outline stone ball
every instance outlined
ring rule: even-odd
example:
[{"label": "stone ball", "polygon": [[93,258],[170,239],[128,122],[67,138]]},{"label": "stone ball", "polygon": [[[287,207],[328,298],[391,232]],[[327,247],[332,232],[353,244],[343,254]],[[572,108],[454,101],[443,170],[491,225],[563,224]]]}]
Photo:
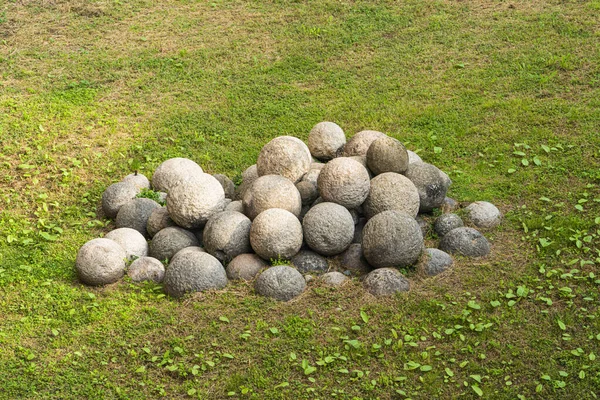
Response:
[{"label": "stone ball", "polygon": [[299,220],[293,214],[286,210],[273,208],[264,211],[255,218],[252,224],[250,232],[250,241],[252,249],[261,257],[266,260],[277,259],[289,259],[298,253],[302,245],[303,239],[302,226]]},{"label": "stone ball", "polygon": [[440,238],[442,237],[452,230],[456,228],[463,227],[464,224],[461,218],[456,214],[442,214],[435,220],[434,225],[434,229],[436,233]]},{"label": "stone ball", "polygon": [[308,136],[308,147],[312,156],[320,160],[326,161],[337,157],[346,143],[346,138],[344,132],[340,126],[332,122],[320,122],[313,127]]},{"label": "stone ball", "polygon": [[262,258],[255,254],[246,253],[244,254],[240,254],[231,260],[227,266],[226,270],[227,276],[230,280],[240,280],[251,281],[264,269],[268,268],[269,264],[265,262]]},{"label": "stone ball", "polygon": [[295,183],[299,181],[305,173],[309,171],[312,160],[308,147],[299,139],[289,136],[281,136],[273,139],[265,145],[264,145],[259,154],[256,165],[259,176],[270,175],[280,175]]},{"label": "stone ball", "polygon": [[423,162],[423,161],[420,156],[416,153],[410,150],[407,150],[409,164],[415,163],[418,162]]},{"label": "stone ball", "polygon": [[328,162],[319,175],[318,182],[318,189],[321,196],[325,201],[339,204],[349,209],[358,207],[363,203],[369,194],[370,186],[370,178],[367,169],[358,162],[350,158],[344,157],[339,157]]},{"label": "stone ball", "polygon": [[133,282],[152,281],[156,283],[160,283],[164,280],[165,269],[163,264],[157,259],[150,257],[141,257],[132,262],[127,271],[128,276],[132,279]]},{"label": "stone ball", "polygon": [[393,268],[381,268],[372,271],[367,275],[363,281],[363,286],[368,292],[377,297],[394,295],[399,292],[405,292],[410,290],[410,282],[397,270]]},{"label": "stone ball", "polygon": [[242,174],[242,183],[236,188],[235,195],[235,200],[239,200],[243,199],[245,192],[252,184],[258,177],[258,173],[256,164],[247,168]]},{"label": "stone ball", "polygon": [[193,176],[203,174],[202,168],[195,162],[186,158],[173,158],[165,161],[158,166],[152,177],[152,186],[155,191],[163,191],[168,193],[171,189],[181,181],[186,180]]},{"label": "stone ball", "polygon": [[379,138],[372,142],[367,152],[367,163],[368,167],[373,174],[378,175],[387,172],[392,172],[400,174],[404,173],[408,167],[408,153],[403,143],[396,139],[386,136]]},{"label": "stone ball", "polygon": [[165,273],[163,284],[164,291],[171,296],[177,298],[189,293],[221,289],[227,285],[227,278],[225,270],[221,263],[217,259],[206,252],[196,251],[180,252],[172,259]]},{"label": "stone ball", "polygon": [[176,255],[180,253],[182,254],[193,253],[199,252],[206,253],[205,249],[200,246],[188,246],[176,252],[174,256],[173,254],[173,259]]},{"label": "stone ball", "polygon": [[150,243],[149,250],[149,255],[161,261],[167,260],[171,260],[176,253],[182,249],[192,246],[198,246],[199,243],[195,235],[189,231],[179,227],[167,227],[158,232],[154,237]]},{"label": "stone ball", "polygon": [[291,260],[291,265],[295,267],[297,270],[303,274],[309,273],[314,274],[321,274],[327,272],[329,268],[328,263],[326,258],[312,251],[308,250],[300,250]]},{"label": "stone ball", "polygon": [[140,173],[136,172],[128,175],[121,181],[130,183],[134,186],[139,190],[144,189],[150,189],[150,182],[146,176]]},{"label": "stone ball", "polygon": [[469,257],[482,257],[488,255],[490,251],[490,245],[486,238],[477,230],[469,227],[460,227],[452,230],[442,237],[439,245],[439,249],[450,254],[458,254]]},{"label": "stone ball", "polygon": [[176,224],[170,217],[168,211],[166,207],[160,207],[154,209],[150,215],[147,224],[146,228],[148,233],[150,237],[154,237],[159,231],[165,228],[172,226],[176,226]]},{"label": "stone ball", "polygon": [[224,211],[234,211],[242,213],[244,213],[243,201],[241,200],[236,200],[226,205]]},{"label": "stone ball", "polygon": [[201,173],[181,181],[169,191],[167,199],[167,209],[170,216],[179,226],[190,229],[197,228],[203,226],[212,215],[223,210],[225,195],[222,187],[218,180],[209,174]]},{"label": "stone ball", "polygon": [[156,208],[160,208],[160,205],[156,201],[146,198],[137,198],[130,201],[119,209],[115,222],[116,228],[129,228],[134,229],[141,233],[145,237],[149,237],[149,234],[147,230],[147,225],[149,217]]},{"label": "stone ball", "polygon": [[245,214],[252,220],[259,214],[267,209],[278,208],[286,210],[298,217],[300,213],[302,205],[301,195],[295,185],[288,179],[279,175],[263,175],[254,181],[251,187],[244,194],[243,202]]},{"label": "stone ball", "polygon": [[337,257],[340,267],[352,275],[357,276],[361,276],[366,274],[373,270],[364,257],[362,249],[362,245],[359,243],[353,243],[342,253]]},{"label": "stone ball", "polygon": [[427,248],[424,252],[424,256],[419,269],[421,269],[425,275],[430,276],[434,276],[443,272],[450,268],[453,264],[453,260],[451,256],[445,252],[438,249],[432,248]]},{"label": "stone ball", "polygon": [[332,271],[332,272],[325,273],[321,278],[321,282],[324,284],[328,286],[334,286],[332,287],[340,286],[345,283],[348,279],[345,275],[341,273],[336,271]]},{"label": "stone ball", "polygon": [[344,251],[352,242],[355,226],[351,213],[344,207],[338,204],[327,202],[323,202],[311,208],[304,217],[302,223],[304,239],[309,247],[316,252],[322,255],[329,256],[338,254]]},{"label": "stone ball", "polygon": [[371,218],[381,212],[391,210],[395,210],[404,212],[415,218],[419,212],[420,202],[419,192],[411,180],[400,174],[392,172],[387,172],[376,176],[370,181],[370,192],[364,204],[364,208],[367,218]]},{"label": "stone ball", "polygon": [[363,234],[362,246],[365,258],[374,268],[391,267],[403,267],[412,265],[418,260],[423,248],[423,238],[421,230],[415,219],[411,216],[405,213],[393,210],[382,212],[376,215],[367,222],[364,229]]},{"label": "stone ball", "polygon": [[416,187],[418,191],[420,199],[420,205],[419,212],[426,213],[431,212],[434,208],[438,208],[442,205],[451,182],[446,174],[433,165],[425,163],[411,163],[404,175],[411,180]]},{"label": "stone ball", "polygon": [[[322,168],[318,169],[314,168],[311,167],[311,168],[303,177],[301,182],[308,182],[314,185],[315,186],[317,186],[318,178],[322,169]],[[324,165],[326,164],[322,164],[320,165]]]},{"label": "stone ball", "polygon": [[456,200],[449,197],[445,197],[444,201],[441,207],[441,211],[444,213],[452,213],[460,208],[460,205]]},{"label": "stone ball", "polygon": [[316,185],[311,182],[302,180],[304,181],[297,182],[296,186],[301,198],[302,205],[306,206],[312,204],[316,200],[319,195],[318,190]]},{"label": "stone ball", "polygon": [[467,217],[473,224],[479,228],[487,229],[496,227],[500,224],[502,217],[500,210],[494,204],[484,201],[477,201],[472,203],[466,207]]},{"label": "stone ball", "polygon": [[224,191],[226,200],[227,199],[233,199],[235,196],[235,185],[232,180],[225,175],[223,174],[213,174],[212,176],[220,183]]},{"label": "stone ball", "polygon": [[306,289],[306,283],[302,274],[292,267],[284,265],[279,265],[267,269],[259,275],[255,283],[255,291],[261,295],[281,301],[288,301],[300,295]]},{"label": "stone ball", "polygon": [[213,215],[208,221],[203,232],[203,242],[206,251],[218,259],[221,263],[227,263],[235,257],[241,254],[250,252],[251,248],[249,238],[251,223],[250,219],[243,214],[235,211],[225,211]]},{"label": "stone ball", "polygon": [[117,281],[124,275],[125,269],[126,252],[118,243],[112,240],[104,238],[90,240],[79,249],[76,259],[76,269],[79,280],[86,285],[99,286],[113,283]]},{"label": "stone ball", "polygon": [[354,135],[347,143],[344,147],[342,154],[345,157],[355,156],[359,156],[366,157],[368,150],[371,145],[375,140],[387,136],[383,133],[378,131],[368,130],[364,130]]},{"label": "stone ball", "polygon": [[136,198],[139,191],[131,182],[120,182],[111,185],[105,190],[102,196],[102,208],[104,213],[107,218],[114,219],[117,215],[121,207],[130,201]]},{"label": "stone ball", "polygon": [[123,247],[126,252],[127,259],[132,260],[139,257],[147,256],[148,252],[148,244],[145,237],[141,233],[134,229],[128,228],[118,228],[106,234],[105,238],[116,242]]}]

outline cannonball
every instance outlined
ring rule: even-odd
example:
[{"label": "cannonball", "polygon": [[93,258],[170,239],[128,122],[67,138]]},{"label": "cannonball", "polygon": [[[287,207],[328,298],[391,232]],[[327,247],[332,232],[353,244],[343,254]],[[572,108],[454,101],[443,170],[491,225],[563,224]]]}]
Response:
[{"label": "cannonball", "polygon": [[376,139],[387,136],[382,132],[370,130],[364,130],[354,135],[347,143],[344,147],[342,155],[345,157],[358,156],[366,157],[369,148]]},{"label": "cannonball", "polygon": [[243,197],[246,191],[258,177],[258,173],[256,164],[247,168],[242,174],[242,183],[236,188],[235,195],[235,200],[239,200],[243,199]]},{"label": "cannonball", "polygon": [[167,199],[167,209],[171,218],[180,226],[188,229],[197,228],[203,226],[212,215],[223,210],[225,195],[222,187],[218,180],[209,174],[201,173],[190,177],[189,179],[181,181],[169,191]]},{"label": "cannonball", "polygon": [[354,221],[348,209],[338,204],[327,202],[323,202],[311,208],[304,217],[302,223],[304,238],[308,246],[316,252],[322,255],[329,256],[338,254],[345,250],[351,243],[354,235]]},{"label": "cannonball", "polygon": [[291,258],[291,265],[295,267],[297,270],[303,274],[309,273],[316,274],[321,274],[327,272],[329,268],[328,263],[326,258],[312,251],[308,250],[300,250],[295,256]]},{"label": "cannonball", "polygon": [[381,268],[374,270],[367,275],[363,281],[363,286],[368,292],[377,297],[394,295],[399,292],[407,292],[410,288],[410,283],[399,271],[393,268]]},{"label": "cannonball", "polygon": [[116,217],[115,224],[117,228],[131,228],[136,230],[141,233],[144,237],[149,237],[149,234],[147,230],[147,226],[148,220],[154,209],[161,207],[156,201],[146,198],[136,198],[123,205],[119,210]]},{"label": "cannonball", "polygon": [[224,211],[235,211],[237,212],[244,213],[243,201],[241,200],[236,200],[226,205]]},{"label": "cannonball", "polygon": [[158,166],[152,177],[152,186],[155,191],[159,191],[170,192],[171,188],[178,184],[180,181],[188,179],[193,176],[199,175],[203,173],[202,168],[195,162],[186,158],[173,158],[165,161]]},{"label": "cannonball", "polygon": [[148,233],[150,237],[154,237],[159,231],[167,227],[176,226],[176,224],[170,217],[168,211],[166,207],[160,207],[154,209],[150,215],[147,224],[146,228]]},{"label": "cannonball", "polygon": [[295,183],[299,181],[305,173],[309,171],[312,160],[308,147],[299,139],[289,136],[281,136],[273,139],[265,145],[264,145],[259,154],[256,165],[259,176],[270,175],[281,175]]},{"label": "cannonball", "polygon": [[104,238],[90,240],[79,249],[75,264],[78,277],[81,282],[87,285],[95,286],[99,286],[113,283],[119,280],[124,274],[126,265],[125,262],[127,255],[123,247],[116,242],[112,240]]},{"label": "cannonball", "polygon": [[145,189],[150,189],[150,182],[146,176],[140,173],[136,172],[126,176],[126,177],[121,181],[130,183],[135,186],[138,190]]},{"label": "cannonball", "polygon": [[346,271],[348,271],[351,275],[360,276],[364,275],[372,271],[372,268],[364,257],[362,249],[362,245],[359,243],[352,243],[346,250],[337,257],[338,262],[340,267]]},{"label": "cannonball", "polygon": [[213,174],[212,176],[219,181],[224,191],[226,200],[227,199],[233,199],[235,196],[235,185],[232,180],[225,175],[223,174]]},{"label": "cannonball", "polygon": [[251,248],[249,238],[251,223],[250,219],[243,214],[235,211],[223,211],[212,216],[208,221],[203,231],[203,242],[206,251],[218,259],[221,263],[227,263],[238,255],[250,252]]},{"label": "cannonball", "polygon": [[263,175],[254,181],[251,187],[244,194],[243,202],[245,214],[252,220],[259,214],[264,211],[271,208],[278,208],[286,210],[298,217],[300,213],[302,205],[301,195],[295,185],[288,179],[280,175]]},{"label": "cannonball", "polygon": [[367,152],[367,165],[371,172],[376,175],[387,172],[392,172],[400,174],[404,173],[408,167],[408,153],[403,143],[396,139],[387,136],[383,136],[372,142]]},{"label": "cannonball", "polygon": [[127,275],[131,278],[133,282],[152,281],[156,283],[161,283],[164,277],[165,271],[164,265],[157,259],[150,257],[141,257],[132,262],[127,271]]},{"label": "cannonball", "polygon": [[177,298],[189,293],[221,289],[227,285],[227,278],[225,270],[221,263],[214,257],[207,253],[198,251],[178,253],[170,262],[164,276],[163,287],[166,293],[173,297]]},{"label": "cannonball", "polygon": [[463,227],[464,224],[461,218],[456,214],[449,213],[451,214],[442,214],[435,220],[434,225],[434,229],[436,233],[440,238],[447,234],[447,233],[456,228]]},{"label": "cannonball", "polygon": [[316,200],[319,195],[318,190],[316,185],[311,182],[302,180],[295,185],[301,197],[302,205],[306,206],[312,204]]},{"label": "cannonball", "polygon": [[435,208],[439,207],[443,204],[446,194],[451,182],[447,175],[433,165],[423,162],[410,164],[404,175],[411,180],[416,187],[418,191],[420,199],[420,205],[419,212],[425,213],[430,212]]},{"label": "cannonball", "polygon": [[500,210],[494,204],[484,201],[477,201],[472,203],[466,207],[467,217],[473,224],[479,228],[487,229],[496,227],[500,224],[502,217]]},{"label": "cannonball", "polygon": [[370,192],[364,204],[364,208],[367,218],[371,218],[381,212],[389,210],[395,210],[404,212],[413,217],[417,216],[419,210],[420,202],[419,192],[413,183],[407,178],[400,174],[392,172],[385,172],[373,178],[370,183]]},{"label": "cannonball", "polygon": [[346,143],[346,138],[344,132],[340,126],[332,122],[320,122],[313,127],[308,136],[308,147],[312,156],[320,160],[326,161],[337,157]]},{"label": "cannonball", "polygon": [[174,254],[172,258],[173,258],[179,254],[195,253],[199,252],[206,253],[206,252],[204,248],[200,246],[189,246],[179,250]]},{"label": "cannonball", "polygon": [[439,249],[450,254],[458,254],[469,257],[483,257],[490,253],[490,245],[486,238],[477,230],[469,227],[460,227],[452,230],[442,237],[439,245]]},{"label": "cannonball", "polygon": [[167,227],[158,232],[154,237],[150,243],[149,250],[149,255],[161,261],[167,260],[171,260],[176,253],[180,250],[190,246],[198,246],[199,243],[195,235],[191,232],[180,227]]},{"label": "cannonball", "polygon": [[345,275],[341,273],[336,271],[326,273],[320,277],[322,278],[320,279],[322,283],[328,286],[334,286],[332,287],[340,286],[346,282],[348,281],[348,279]]},{"label": "cannonball", "polygon": [[104,213],[107,218],[114,219],[117,215],[120,208],[131,200],[135,199],[139,191],[131,182],[120,182],[111,185],[105,190],[102,196],[102,208]]},{"label": "cannonball", "polygon": [[145,237],[141,233],[134,229],[128,228],[118,228],[106,234],[105,238],[116,242],[123,247],[126,252],[128,261],[140,257],[145,257],[148,253],[148,244]]},{"label": "cannonball", "polygon": [[321,196],[325,201],[339,204],[350,209],[360,206],[368,196],[370,188],[370,181],[369,174],[366,168],[356,161],[347,157],[339,157],[328,162],[319,175],[318,182],[318,189]]},{"label": "cannonball", "polygon": [[265,262],[262,258],[255,254],[246,253],[244,254],[240,254],[230,261],[226,269],[227,277],[232,280],[242,280],[251,281],[264,269],[268,268],[269,264]]},{"label": "cannonball", "polygon": [[420,156],[416,153],[410,150],[407,150],[409,164],[419,162],[423,162],[423,161]]},{"label": "cannonball", "polygon": [[302,226],[300,222],[293,214],[286,210],[273,208],[264,211],[255,218],[252,224],[250,232],[250,242],[253,250],[261,257],[266,260],[277,259],[289,259],[294,256],[298,252],[302,245],[303,239]]},{"label": "cannonball", "polygon": [[261,295],[281,301],[288,301],[300,295],[306,289],[306,283],[304,277],[295,269],[289,266],[283,265],[270,267],[259,275],[255,283],[255,291]]},{"label": "cannonball", "polygon": [[445,271],[450,268],[453,264],[453,260],[451,256],[447,253],[441,250],[433,248],[427,248],[424,252],[424,256],[422,260],[418,269],[422,270],[425,275],[430,276],[434,276],[439,274]]}]

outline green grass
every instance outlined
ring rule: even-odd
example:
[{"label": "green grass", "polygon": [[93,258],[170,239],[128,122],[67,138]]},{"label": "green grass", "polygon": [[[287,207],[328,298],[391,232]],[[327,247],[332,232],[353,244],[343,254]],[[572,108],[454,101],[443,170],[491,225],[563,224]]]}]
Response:
[{"label": "green grass", "polygon": [[[352,2],[140,0],[104,2],[72,0],[8,1],[0,4],[0,373],[0,398],[303,398],[461,398],[593,399],[600,393],[599,261],[600,257],[600,60],[598,20],[600,2],[456,2],[425,0]],[[232,283],[224,290],[176,301],[164,296],[160,287],[123,282],[103,288],[88,288],[76,282],[73,260],[81,244],[108,231],[112,225],[97,215],[102,190],[138,168],[148,176],[160,162],[172,156],[193,158],[207,171],[224,173],[234,179],[255,160],[262,145],[277,135],[295,135],[305,140],[312,126],[323,119],[337,122],[349,136],[363,129],[377,129],[395,137],[452,176],[451,196],[460,201],[488,200],[498,204],[507,216],[501,228],[486,233],[493,245],[492,255],[484,260],[458,259],[451,273],[427,280],[412,276],[412,292],[389,299],[373,299],[354,282],[337,291],[315,285],[297,300],[283,305],[255,295],[249,285]]]}]

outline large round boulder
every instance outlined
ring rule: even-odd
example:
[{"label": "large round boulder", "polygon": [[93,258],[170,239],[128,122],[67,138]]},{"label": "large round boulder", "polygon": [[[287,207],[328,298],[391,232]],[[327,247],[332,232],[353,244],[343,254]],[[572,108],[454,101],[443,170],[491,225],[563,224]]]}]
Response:
[{"label": "large round boulder", "polygon": [[192,246],[199,246],[199,243],[195,235],[189,231],[179,227],[167,227],[158,232],[154,237],[150,243],[149,250],[149,255],[161,261],[167,260],[171,260],[176,253],[182,249]]},{"label": "large round boulder", "polygon": [[168,193],[171,189],[181,181],[188,179],[193,176],[199,175],[203,173],[202,168],[195,162],[186,158],[173,158],[165,161],[158,166],[152,177],[152,186],[155,191],[163,191]]},{"label": "large round boulder", "polygon": [[259,214],[264,211],[271,208],[278,208],[286,210],[298,217],[300,213],[302,205],[301,195],[295,185],[288,179],[279,175],[264,175],[255,180],[251,187],[244,194],[243,202],[245,214],[252,220]]},{"label": "large round boulder", "polygon": [[446,214],[443,214],[436,218],[434,225],[434,229],[436,233],[439,237],[442,237],[452,230],[456,228],[463,227],[464,224],[461,218],[457,214],[450,213]]},{"label": "large round boulder", "polygon": [[310,152],[308,148],[300,139],[289,136],[281,136],[273,139],[265,145],[264,145],[259,154],[256,165],[259,176],[268,175],[280,175],[285,177],[294,183],[298,182],[305,173],[309,171],[312,160]]},{"label": "large round boulder", "polygon": [[387,136],[383,136],[372,142],[367,152],[367,164],[372,173],[376,175],[387,172],[392,172],[400,174],[404,173],[408,167],[409,161],[407,150],[403,144],[399,140]]},{"label": "large round boulder", "polygon": [[130,201],[121,207],[116,217],[115,224],[117,228],[129,228],[134,229],[141,233],[145,237],[149,237],[149,234],[147,230],[147,226],[148,220],[154,209],[161,207],[156,201],[146,198],[137,198]]},{"label": "large round boulder", "polygon": [[328,263],[326,258],[312,251],[308,250],[300,250],[295,256],[291,258],[291,265],[295,267],[297,270],[303,274],[319,274],[326,273],[329,268]]},{"label": "large round boulder", "polygon": [[374,141],[379,138],[387,136],[383,133],[378,131],[368,130],[363,131],[359,132],[352,137],[344,147],[343,152],[343,157],[358,156],[366,157],[369,148]]},{"label": "large round boulder", "polygon": [[266,260],[277,259],[289,259],[297,254],[302,245],[303,239],[302,226],[299,220],[293,214],[286,210],[273,208],[264,211],[255,218],[250,229],[250,241],[252,249],[261,257]]},{"label": "large round boulder", "polygon": [[324,121],[317,124],[313,127],[308,136],[308,147],[313,157],[326,161],[337,157],[346,143],[346,138],[344,132],[340,126],[332,122],[328,122]]},{"label": "large round boulder", "polygon": [[102,210],[107,218],[114,219],[117,215],[121,207],[137,197],[139,190],[130,182],[120,182],[111,185],[105,190],[102,196]]},{"label": "large round boulder", "polygon": [[477,227],[485,229],[493,228],[499,225],[501,221],[502,215],[499,209],[491,203],[484,201],[477,201],[467,206],[466,209],[468,219]]},{"label": "large round boulder", "polygon": [[249,238],[251,223],[250,219],[243,214],[235,211],[225,211],[213,215],[208,221],[203,232],[203,243],[207,252],[217,258],[220,262],[224,263],[228,262],[238,255],[250,252],[251,248]]},{"label": "large round boulder", "polygon": [[442,206],[451,181],[446,174],[431,164],[420,162],[422,163],[411,163],[404,175],[411,180],[416,187],[418,191],[420,199],[420,205],[419,212],[425,213],[430,212],[435,208]]},{"label": "large round boulder", "polygon": [[490,251],[490,245],[486,238],[478,231],[469,227],[459,227],[448,232],[441,240],[439,245],[439,249],[451,254],[458,254],[469,257],[482,257],[488,255]]},{"label": "large round boulder", "polygon": [[132,262],[127,271],[127,275],[131,278],[133,282],[152,281],[156,283],[160,283],[164,280],[165,269],[163,264],[157,259],[150,257],[141,257]]},{"label": "large round boulder", "polygon": [[399,271],[393,268],[381,268],[373,271],[368,274],[363,281],[363,286],[368,292],[377,297],[394,295],[399,292],[407,292],[410,288],[410,283]]},{"label": "large round boulder", "polygon": [[364,204],[364,210],[367,218],[371,218],[381,212],[391,210],[401,211],[406,213],[413,217],[417,216],[420,204],[419,192],[413,183],[407,178],[400,174],[392,172],[385,172],[373,178],[370,183],[370,192]]},{"label": "large round boulder", "polygon": [[322,255],[329,256],[338,254],[344,251],[352,242],[354,234],[354,221],[350,212],[344,207],[338,204],[329,202],[325,202],[312,207],[306,214],[303,219],[302,223],[304,239],[309,247],[313,250]]},{"label": "large round boulder", "polygon": [[105,238],[116,242],[123,247],[126,252],[128,261],[140,257],[145,257],[148,253],[148,244],[145,237],[141,233],[134,229],[128,228],[118,228],[106,234]]},{"label": "large round boulder", "polygon": [[123,178],[122,182],[126,182],[130,183],[134,186],[139,190],[144,189],[150,189],[150,182],[146,176],[138,172],[137,172],[130,174]]},{"label": "large round boulder", "polygon": [[124,274],[126,266],[126,251],[116,242],[112,240],[104,238],[100,238],[91,240],[84,244],[78,252],[76,259],[76,269],[79,280],[86,285],[99,286],[113,283],[119,280]]},{"label": "large round boulder", "polygon": [[177,298],[189,293],[220,289],[224,288],[227,284],[227,278],[225,270],[221,263],[214,257],[207,253],[199,251],[179,253],[171,260],[164,276],[163,287],[166,293],[173,297]]},{"label": "large round boulder", "polygon": [[268,268],[270,265],[257,255],[249,253],[240,254],[230,261],[226,269],[227,277],[232,280],[242,280],[251,281],[264,269]]},{"label": "large round boulder", "polygon": [[180,182],[169,190],[167,201],[167,209],[170,216],[179,226],[190,229],[197,228],[203,226],[212,215],[223,210],[225,195],[222,187],[218,180],[208,174],[200,173]]},{"label": "large round boulder", "polygon": [[255,283],[255,291],[261,295],[281,301],[288,301],[300,295],[306,289],[306,283],[304,277],[295,269],[289,266],[283,265],[279,265],[267,269],[259,275]]},{"label": "large round boulder", "polygon": [[154,237],[159,231],[165,228],[172,226],[176,226],[176,224],[170,217],[168,211],[166,207],[160,207],[154,209],[150,215],[147,224],[146,228],[148,233],[150,237]]},{"label": "large round boulder", "polygon": [[235,185],[232,180],[225,175],[223,174],[213,174],[212,176],[219,181],[224,191],[225,197],[227,199],[233,199],[235,196]]},{"label": "large round boulder", "polygon": [[434,276],[439,274],[445,271],[450,268],[453,264],[453,260],[451,256],[447,253],[441,250],[433,248],[427,248],[424,252],[424,256],[422,261],[421,261],[418,269],[422,270],[423,274],[430,276]]},{"label": "large round boulder", "polygon": [[329,161],[321,171],[318,178],[318,189],[321,196],[325,201],[339,204],[350,209],[360,206],[368,196],[370,187],[370,179],[369,174],[366,168],[358,162],[348,157],[340,157]]}]

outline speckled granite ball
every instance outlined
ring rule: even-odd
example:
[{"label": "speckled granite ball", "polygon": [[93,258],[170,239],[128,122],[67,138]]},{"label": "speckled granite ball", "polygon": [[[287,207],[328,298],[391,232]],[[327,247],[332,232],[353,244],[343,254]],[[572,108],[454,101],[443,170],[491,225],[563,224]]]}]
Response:
[{"label": "speckled granite ball", "polygon": [[270,265],[257,255],[255,254],[245,253],[247,254],[241,254],[232,259],[230,263],[228,264],[226,269],[227,277],[231,280],[242,280],[251,281],[264,269],[268,268]]},{"label": "speckled granite ball", "polygon": [[164,280],[165,269],[163,264],[157,259],[150,257],[141,257],[132,262],[127,271],[127,275],[131,278],[133,282],[152,281],[156,283],[160,283]]},{"label": "speckled granite ball", "polygon": [[223,210],[225,195],[222,187],[218,180],[208,174],[201,173],[193,176],[186,180],[181,181],[169,190],[167,201],[167,209],[170,216],[179,226],[190,229],[197,228],[203,226],[212,215]]},{"label": "speckled granite ball", "polygon": [[376,175],[388,172],[392,172],[400,174],[404,173],[408,167],[409,161],[409,157],[405,147],[399,140],[387,136],[383,136],[372,142],[367,152],[367,164],[372,173]]},{"label": "speckled granite ball", "polygon": [[496,227],[500,224],[502,217],[500,210],[494,204],[484,201],[477,201],[472,203],[466,207],[467,217],[473,224],[479,228],[488,229]]},{"label": "speckled granite ball", "polygon": [[486,238],[478,231],[469,227],[461,227],[452,230],[445,235],[441,240],[439,245],[439,249],[450,254],[460,254],[469,257],[482,257],[488,255],[490,251],[490,245]]},{"label": "speckled granite ball", "polygon": [[302,205],[301,195],[295,185],[288,179],[279,175],[264,175],[255,180],[251,187],[244,194],[243,202],[245,214],[252,220],[259,214],[264,211],[271,208],[278,208],[286,210],[298,217],[300,213]]},{"label": "speckled granite ball", "polygon": [[220,262],[214,257],[207,253],[198,251],[177,254],[171,261],[165,273],[163,284],[163,288],[167,294],[173,297],[178,298],[190,293],[221,289],[227,285],[227,278],[225,270]]},{"label": "speckled granite ball", "polygon": [[313,127],[309,134],[308,141],[308,147],[313,157],[326,161],[337,157],[346,143],[346,138],[344,132],[340,126],[332,122],[320,122]]},{"label": "speckled granite ball", "polygon": [[150,237],[154,237],[159,231],[165,228],[172,226],[176,226],[176,224],[170,217],[166,208],[167,207],[160,207],[154,209],[150,215],[147,224],[146,228],[148,233]]},{"label": "speckled granite ball", "polygon": [[209,219],[203,231],[203,240],[204,246],[207,252],[217,258],[220,262],[224,263],[228,262],[238,255],[250,252],[251,248],[249,238],[251,223],[250,219],[243,214],[233,211],[226,211],[215,214]]},{"label": "speckled granite ball", "polygon": [[295,268],[283,265],[270,267],[259,275],[255,283],[255,290],[261,295],[281,301],[288,301],[300,295],[306,289],[306,283],[304,277]]},{"label": "speckled granite ball", "polygon": [[146,176],[138,172],[127,175],[122,181],[125,182],[130,183],[134,186],[139,190],[144,189],[150,189],[150,182]]},{"label": "speckled granite ball", "polygon": [[119,280],[124,274],[126,266],[125,262],[126,258],[126,251],[116,242],[112,240],[103,238],[90,240],[79,249],[76,259],[75,266],[79,280],[86,285],[99,286],[113,283]]},{"label": "speckled granite ball", "polygon": [[139,231],[129,228],[118,228],[106,234],[105,238],[116,242],[123,247],[127,255],[127,259],[132,260],[139,257],[145,257],[148,253],[148,244],[145,237]]},{"label": "speckled granite ball", "polygon": [[400,174],[392,172],[385,172],[373,178],[370,183],[370,192],[364,204],[364,208],[367,218],[371,218],[381,212],[391,210],[402,211],[416,218],[420,205],[420,199],[418,190],[412,182],[407,178]]},{"label": "speckled granite ball", "polygon": [[370,177],[365,167],[355,160],[345,157],[339,157],[328,162],[319,175],[318,182],[318,189],[321,196],[326,201],[336,203],[350,209],[360,206],[368,196],[370,188]]},{"label": "speckled granite ball", "polygon": [[131,182],[120,182],[111,185],[105,190],[102,196],[102,208],[103,212],[107,218],[114,219],[117,215],[120,208],[131,200],[135,199],[139,191]]},{"label": "speckled granite ball", "polygon": [[163,191],[168,193],[173,186],[177,185],[180,181],[188,179],[193,176],[204,173],[202,169],[196,162],[186,158],[173,158],[165,161],[158,166],[152,177],[152,186],[155,191]]},{"label": "speckled granite ball", "polygon": [[423,260],[420,264],[419,269],[421,269],[425,275],[430,276],[434,276],[439,274],[445,271],[450,268],[453,264],[453,260],[451,256],[445,252],[441,250],[433,248],[427,248],[424,252]]},{"label": "speckled granite ball", "polygon": [[438,208],[442,205],[451,182],[447,175],[433,165],[425,163],[411,163],[404,175],[411,180],[416,187],[418,191],[420,199],[420,205],[419,212],[424,213],[431,212],[434,208]]},{"label": "speckled granite ball", "polygon": [[134,229],[141,233],[145,237],[149,237],[149,234],[147,230],[147,226],[148,220],[154,209],[161,207],[156,201],[146,198],[136,198],[127,203],[120,208],[115,220],[115,224],[117,228],[129,228]]},{"label": "speckled granite ball", "polygon": [[329,202],[325,202],[317,205],[310,209],[304,217],[302,223],[304,239],[309,247],[313,250],[322,255],[329,256],[338,254],[345,250],[351,243],[354,235],[354,221],[349,211],[341,205]]},{"label": "speckled granite ball", "polygon": [[300,222],[293,214],[286,210],[273,208],[264,211],[255,218],[252,224],[250,232],[250,242],[253,249],[259,256],[266,260],[277,259],[289,259],[298,253],[302,245],[303,239],[302,226]]},{"label": "speckled granite ball", "polygon": [[368,274],[363,281],[363,286],[368,292],[377,297],[394,295],[399,292],[405,292],[410,290],[410,282],[397,270],[393,268],[381,268],[373,271]]},{"label": "speckled granite ball", "polygon": [[299,181],[305,173],[309,171],[312,160],[310,152],[308,148],[302,141],[297,138],[289,136],[282,136],[273,139],[265,145],[264,145],[259,154],[256,165],[259,176],[270,175],[280,175],[295,183]]},{"label": "speckled granite ball", "polygon": [[172,259],[175,254],[182,249],[191,246],[198,246],[199,243],[195,235],[189,231],[179,227],[167,227],[158,232],[150,243],[149,250],[149,255],[161,261]]},{"label": "speckled granite ball", "polygon": [[328,263],[326,258],[312,251],[308,250],[300,250],[291,260],[291,265],[295,267],[297,270],[303,274],[309,273],[312,274],[321,274],[327,272],[329,268]]},{"label": "speckled granite ball", "polygon": [[440,238],[447,234],[447,233],[456,228],[463,227],[464,225],[463,221],[458,215],[454,214],[442,214],[435,220],[434,225],[434,229],[436,233]]},{"label": "speckled granite ball", "polygon": [[387,136],[382,132],[370,130],[364,130],[354,135],[347,143],[344,147],[342,155],[345,157],[356,156],[361,156],[366,157],[369,147],[376,139]]}]

